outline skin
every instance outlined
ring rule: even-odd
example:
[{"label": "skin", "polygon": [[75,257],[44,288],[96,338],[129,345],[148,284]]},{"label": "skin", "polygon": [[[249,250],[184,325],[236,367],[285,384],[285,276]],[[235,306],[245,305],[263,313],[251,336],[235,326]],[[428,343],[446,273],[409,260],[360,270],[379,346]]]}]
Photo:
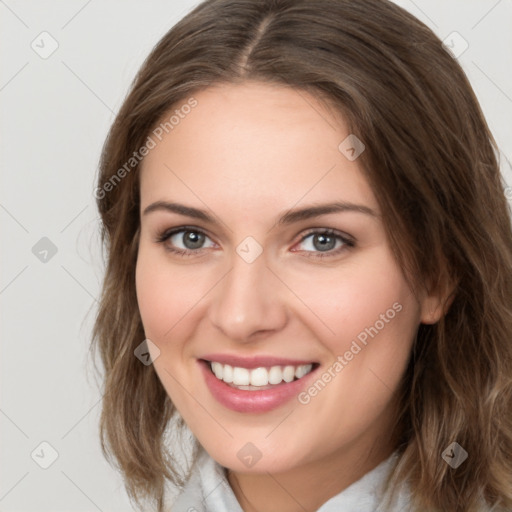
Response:
[{"label": "skin", "polygon": [[[344,122],[309,95],[287,87],[251,82],[212,86],[194,95],[199,104],[146,155],[141,172],[141,232],[136,274],[137,297],[146,336],[161,350],[154,362],[155,370],[173,403],[205,450],[229,471],[229,481],[244,511],[313,511],[387,458],[394,449],[392,423],[395,412],[393,394],[405,369],[418,325],[439,320],[441,299],[432,293],[414,297],[391,253],[376,197],[361,170],[358,160],[349,161],[337,146],[350,134]],[[213,399],[197,366],[197,358],[212,352],[249,356],[262,354],[316,361],[321,364],[320,373],[332,366],[337,356],[345,354],[358,334],[374,324],[396,302],[403,307],[385,327],[305,406],[294,399],[271,411],[257,414],[231,411]],[[276,224],[277,217],[290,209],[343,200],[372,208],[376,216],[350,211],[328,214],[282,226]],[[217,219],[217,225],[164,210],[143,214],[146,207],[157,201],[171,201],[206,210]],[[357,241],[352,249],[339,240],[324,259],[313,235],[300,241],[312,229],[332,229]],[[154,241],[164,230],[190,225],[207,234],[199,250],[185,240],[182,231],[163,243]],[[248,235],[256,239],[264,252],[249,264],[235,250]],[[261,460],[248,469],[236,454],[249,441],[261,451]],[[193,256],[186,257],[170,253],[166,248],[189,249]]]}]

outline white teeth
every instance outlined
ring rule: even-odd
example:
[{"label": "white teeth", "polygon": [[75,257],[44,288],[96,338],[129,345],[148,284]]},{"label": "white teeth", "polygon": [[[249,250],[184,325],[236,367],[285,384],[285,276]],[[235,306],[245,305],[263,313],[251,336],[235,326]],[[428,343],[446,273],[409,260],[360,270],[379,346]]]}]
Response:
[{"label": "white teeth", "polygon": [[268,372],[265,368],[261,367],[261,368],[252,369],[250,372],[250,384],[253,386],[264,386],[268,385],[268,380],[269,376]]},{"label": "white teeth", "polygon": [[270,368],[268,380],[269,384],[279,384],[283,379],[282,371],[280,366],[274,366]]},{"label": "white teeth", "polygon": [[313,365],[309,364],[296,366],[289,365],[285,366],[273,366],[269,368],[262,367],[251,369],[242,368],[216,362],[211,362],[211,368],[213,372],[218,379],[242,388],[248,389],[247,386],[262,387],[279,384],[283,381],[287,383],[292,382],[295,378],[299,379],[303,377],[311,371]]},{"label": "white teeth", "polygon": [[294,380],[295,374],[295,367],[293,366],[285,366],[284,370],[283,371],[283,380],[286,382],[290,382]]},{"label": "white teeth", "polygon": [[229,365],[223,365],[223,373],[222,380],[227,383],[232,383],[233,381],[233,367]]},{"label": "white teeth", "polygon": [[[249,385],[250,383],[250,377],[249,370],[245,368],[237,367],[233,367],[233,384],[238,385]],[[222,378],[221,376],[221,380],[223,380]]]},{"label": "white teeth", "polygon": [[223,365],[220,363],[216,362],[212,362],[212,369],[218,379],[223,379]]},{"label": "white teeth", "polygon": [[302,365],[298,367],[297,367],[295,371],[295,377],[297,377],[299,379],[311,371],[312,365]]}]

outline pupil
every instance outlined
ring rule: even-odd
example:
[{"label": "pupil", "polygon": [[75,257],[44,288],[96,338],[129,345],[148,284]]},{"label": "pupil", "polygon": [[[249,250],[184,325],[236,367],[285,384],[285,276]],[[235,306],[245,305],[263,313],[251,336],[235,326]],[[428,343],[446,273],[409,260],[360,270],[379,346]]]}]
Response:
[{"label": "pupil", "polygon": [[[321,250],[321,251],[328,250],[333,248],[335,244],[335,240],[333,236],[323,234],[319,234],[314,236],[314,244],[315,248]],[[318,241],[316,240],[321,241],[319,245],[315,242]]]},{"label": "pupil", "polygon": [[200,248],[201,245],[204,240],[204,235],[196,232],[190,231],[186,233],[185,240],[185,245],[190,249],[195,249]]}]

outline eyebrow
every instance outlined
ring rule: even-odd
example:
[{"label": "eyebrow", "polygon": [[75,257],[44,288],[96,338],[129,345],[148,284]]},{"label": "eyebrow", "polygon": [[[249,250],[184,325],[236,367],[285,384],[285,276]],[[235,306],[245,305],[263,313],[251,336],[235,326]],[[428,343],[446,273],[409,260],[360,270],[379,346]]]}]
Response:
[{"label": "eyebrow", "polygon": [[[280,216],[276,224],[279,226],[283,225],[287,225],[319,216],[332,213],[351,212],[362,213],[376,218],[380,216],[372,209],[367,206],[341,201],[337,202],[314,205],[298,209],[288,210]],[[166,211],[197,219],[212,224],[218,223],[213,216],[203,210],[188,206],[179,203],[163,201],[158,201],[151,204],[144,209],[143,216],[156,211]]]}]

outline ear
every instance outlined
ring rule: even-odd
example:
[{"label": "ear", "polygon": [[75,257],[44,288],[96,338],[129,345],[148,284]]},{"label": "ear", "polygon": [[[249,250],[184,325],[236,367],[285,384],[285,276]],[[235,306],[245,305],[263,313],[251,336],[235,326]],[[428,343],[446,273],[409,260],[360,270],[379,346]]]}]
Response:
[{"label": "ear", "polygon": [[442,285],[440,279],[435,286],[430,285],[427,289],[421,302],[421,323],[426,324],[435,324],[447,313],[455,297],[456,288],[458,283],[453,281],[454,280],[442,279]]}]

